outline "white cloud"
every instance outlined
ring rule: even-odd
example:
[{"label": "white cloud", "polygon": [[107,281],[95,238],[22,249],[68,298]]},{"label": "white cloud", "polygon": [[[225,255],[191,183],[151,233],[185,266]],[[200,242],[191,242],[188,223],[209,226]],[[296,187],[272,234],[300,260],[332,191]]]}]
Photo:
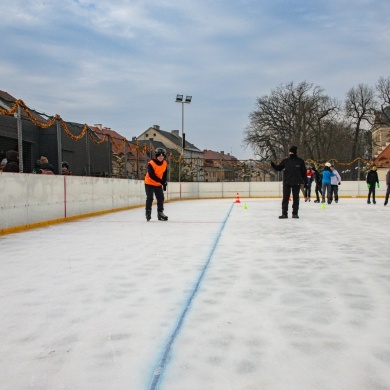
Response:
[{"label": "white cloud", "polygon": [[[2,45],[2,62],[0,66],[1,89],[23,99],[34,108],[58,114],[71,121],[99,122],[118,131],[141,131],[153,124],[159,124],[167,130],[181,127],[180,109],[173,103],[176,93],[192,94],[194,98],[188,110],[188,125],[191,129],[191,141],[199,143],[200,148],[214,148],[208,145],[221,145],[216,150],[239,150],[238,144],[249,113],[253,109],[256,98],[285,82],[306,80],[324,87],[329,95],[342,98],[349,88],[361,82],[372,84],[381,76],[388,76],[390,30],[386,19],[388,2],[384,0],[353,2],[349,0],[292,1],[240,0],[234,2],[197,0],[89,1],[85,0],[45,1],[16,0],[8,4],[0,3],[0,12],[8,16],[0,26],[0,33],[6,38]],[[248,153],[240,152],[242,158]]]}]

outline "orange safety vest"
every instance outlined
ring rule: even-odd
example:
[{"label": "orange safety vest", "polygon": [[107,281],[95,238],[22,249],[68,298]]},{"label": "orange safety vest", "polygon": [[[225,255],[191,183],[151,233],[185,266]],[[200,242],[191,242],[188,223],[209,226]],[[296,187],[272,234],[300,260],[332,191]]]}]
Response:
[{"label": "orange safety vest", "polygon": [[[163,175],[167,168],[167,163],[164,159],[162,165],[157,165],[152,159],[149,163],[152,167],[155,173],[158,178],[162,179]],[[161,186],[161,183],[155,181],[150,177],[148,172],[147,172],[144,180],[145,184],[156,186]]]}]

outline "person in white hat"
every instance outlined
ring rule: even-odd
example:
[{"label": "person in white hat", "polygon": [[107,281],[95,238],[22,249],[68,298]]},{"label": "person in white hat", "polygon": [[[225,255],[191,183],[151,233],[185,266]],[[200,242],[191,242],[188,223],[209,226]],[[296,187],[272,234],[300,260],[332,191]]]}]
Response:
[{"label": "person in white hat", "polygon": [[327,200],[329,205],[331,202],[331,177],[334,176],[334,175],[330,168],[332,163],[326,162],[322,174],[322,203],[325,203],[325,196],[327,196]]}]

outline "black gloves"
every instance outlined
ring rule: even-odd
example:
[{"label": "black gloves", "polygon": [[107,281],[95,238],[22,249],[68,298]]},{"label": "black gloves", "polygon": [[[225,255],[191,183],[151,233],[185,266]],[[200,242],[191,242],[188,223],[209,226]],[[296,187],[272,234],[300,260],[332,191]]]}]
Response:
[{"label": "black gloves", "polygon": [[341,182],[339,182],[338,185],[341,185]]},{"label": "black gloves", "polygon": [[163,191],[166,191],[167,187],[167,182],[163,183]]}]

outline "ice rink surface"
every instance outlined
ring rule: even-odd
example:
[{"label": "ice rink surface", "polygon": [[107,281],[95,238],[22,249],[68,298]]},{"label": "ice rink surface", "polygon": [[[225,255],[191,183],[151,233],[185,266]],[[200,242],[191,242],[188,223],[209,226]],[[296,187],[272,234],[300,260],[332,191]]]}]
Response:
[{"label": "ice rink surface", "polygon": [[142,208],[108,214],[0,237],[1,258],[0,263],[0,389],[139,390],[353,390],[390,389],[390,206],[384,207],[382,198],[374,205],[367,205],[365,199],[341,199],[339,203],[325,206],[301,201],[299,219],[279,220],[281,199],[241,199],[241,203],[234,203],[234,199],[169,202],[165,208],[169,222],[157,222],[155,205],[152,222],[146,222]]}]

